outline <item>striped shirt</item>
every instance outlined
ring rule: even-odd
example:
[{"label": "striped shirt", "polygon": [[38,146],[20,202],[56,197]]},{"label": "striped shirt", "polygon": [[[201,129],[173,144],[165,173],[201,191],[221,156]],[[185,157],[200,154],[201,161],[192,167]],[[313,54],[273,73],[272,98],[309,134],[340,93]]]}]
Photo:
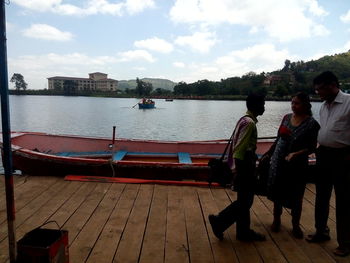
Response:
[{"label": "striped shirt", "polygon": [[247,111],[246,116],[242,117],[237,123],[233,139],[232,157],[237,159],[244,160],[245,152],[250,151],[255,152],[256,148],[257,140],[257,130],[256,123],[258,122],[255,116],[249,111]]},{"label": "striped shirt", "polygon": [[334,101],[331,103],[324,102],[320,109],[320,125],[321,127],[318,134],[318,141],[320,145],[333,148],[342,148],[350,146],[350,94],[345,94],[340,89]]}]

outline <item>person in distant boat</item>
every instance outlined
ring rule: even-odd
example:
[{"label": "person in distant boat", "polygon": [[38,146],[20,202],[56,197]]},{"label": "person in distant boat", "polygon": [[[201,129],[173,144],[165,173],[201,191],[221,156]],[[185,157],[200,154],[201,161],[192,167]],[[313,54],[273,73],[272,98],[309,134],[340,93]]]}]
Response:
[{"label": "person in distant boat", "polygon": [[302,210],[302,203],[307,180],[308,155],[315,151],[317,143],[317,134],[320,127],[318,123],[312,116],[310,99],[307,94],[300,92],[292,97],[291,104],[292,113],[286,114],[283,118],[279,128],[277,138],[272,148],[269,150],[271,158],[268,182],[268,192],[267,197],[274,202],[273,214],[274,218],[271,227],[272,232],[279,232],[281,224],[281,216],[283,207],[290,208],[292,217],[292,234],[299,239],[303,238],[303,232],[300,227],[300,221]]},{"label": "person in distant boat", "polygon": [[315,226],[316,228],[316,233],[307,237],[307,241],[312,242],[322,242],[330,239],[327,223],[329,212],[329,203],[333,187],[335,191],[336,205],[336,228],[338,247],[334,250],[334,254],[340,256],[346,256],[350,254],[350,211],[349,207],[350,201],[350,95],[341,91],[339,87],[339,82],[336,76],[330,71],[325,71],[316,77],[313,81],[313,85],[316,92],[323,101],[320,110],[320,123],[321,127],[318,136],[318,140],[319,146],[316,152],[316,162],[318,169],[318,174],[316,182]]},{"label": "person in distant boat", "polygon": [[257,143],[257,129],[256,125],[258,116],[263,114],[265,110],[265,100],[263,95],[251,94],[246,98],[247,113],[237,122],[233,137],[233,147],[229,154],[229,162],[232,168],[235,168],[236,172],[234,183],[235,190],[237,191],[237,200],[232,203],[223,210],[217,215],[212,214],[208,216],[214,235],[221,240],[223,239],[223,232],[233,224],[236,223],[236,236],[238,240],[245,241],[262,241],[266,240],[264,235],[256,232],[250,228],[250,209],[253,203],[255,183],[256,179],[255,174],[255,170],[257,157],[255,152]]}]

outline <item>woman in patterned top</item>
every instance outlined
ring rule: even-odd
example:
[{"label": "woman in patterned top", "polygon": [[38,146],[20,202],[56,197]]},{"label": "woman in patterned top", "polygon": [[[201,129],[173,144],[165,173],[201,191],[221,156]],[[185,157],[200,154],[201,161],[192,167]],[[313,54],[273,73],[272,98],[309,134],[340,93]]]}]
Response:
[{"label": "woman in patterned top", "polygon": [[306,175],[308,163],[308,155],[315,151],[317,143],[317,135],[320,127],[318,123],[312,116],[310,99],[307,94],[301,92],[292,97],[291,106],[292,112],[284,116],[278,131],[278,136],[272,153],[268,184],[268,198],[274,202],[274,219],[271,228],[272,231],[276,232],[280,231],[282,207],[290,208],[292,217],[293,235],[297,238],[303,238],[303,233],[299,225],[302,209],[302,202],[306,184]]}]

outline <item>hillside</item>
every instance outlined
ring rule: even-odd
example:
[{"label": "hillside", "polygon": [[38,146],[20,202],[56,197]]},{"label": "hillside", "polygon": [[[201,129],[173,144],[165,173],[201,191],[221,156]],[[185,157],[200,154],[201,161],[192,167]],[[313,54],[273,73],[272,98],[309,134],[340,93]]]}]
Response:
[{"label": "hillside", "polygon": [[339,79],[341,83],[350,83],[350,51],[338,54],[330,55],[325,56],[318,59],[305,62],[303,61],[291,62],[287,59],[284,66],[281,70],[273,71],[272,74],[276,74],[291,73],[295,76],[297,82],[304,83],[311,83],[313,77],[322,72],[329,70],[335,73]]},{"label": "hillside", "polygon": [[[145,82],[151,83],[153,87],[153,91],[154,90],[158,88],[173,91],[174,87],[177,83],[171,81],[166,79],[152,78],[142,78],[141,80]],[[135,89],[137,84],[136,83],[136,79],[134,80],[119,80],[118,83],[118,87],[120,90],[131,89]]]}]

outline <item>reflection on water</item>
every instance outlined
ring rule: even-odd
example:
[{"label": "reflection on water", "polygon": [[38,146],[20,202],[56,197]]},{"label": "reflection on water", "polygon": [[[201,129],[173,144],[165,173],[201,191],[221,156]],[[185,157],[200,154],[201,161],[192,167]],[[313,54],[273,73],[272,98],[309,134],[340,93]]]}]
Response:
[{"label": "reflection on water", "polygon": [[[94,136],[108,137],[112,136],[112,127],[117,126],[117,137],[165,140],[203,140],[229,138],[236,122],[245,111],[246,107],[244,101],[175,100],[171,102],[156,99],[156,108],[143,110],[133,107],[138,101],[137,99],[105,98],[50,96],[10,96],[11,126],[11,131],[31,131],[61,134],[70,134]],[[268,136],[275,136],[283,115],[290,112],[290,102],[266,102],[266,110],[263,116],[258,117],[258,129],[259,137]],[[320,103],[316,102],[313,106],[314,115],[317,120]]]}]

